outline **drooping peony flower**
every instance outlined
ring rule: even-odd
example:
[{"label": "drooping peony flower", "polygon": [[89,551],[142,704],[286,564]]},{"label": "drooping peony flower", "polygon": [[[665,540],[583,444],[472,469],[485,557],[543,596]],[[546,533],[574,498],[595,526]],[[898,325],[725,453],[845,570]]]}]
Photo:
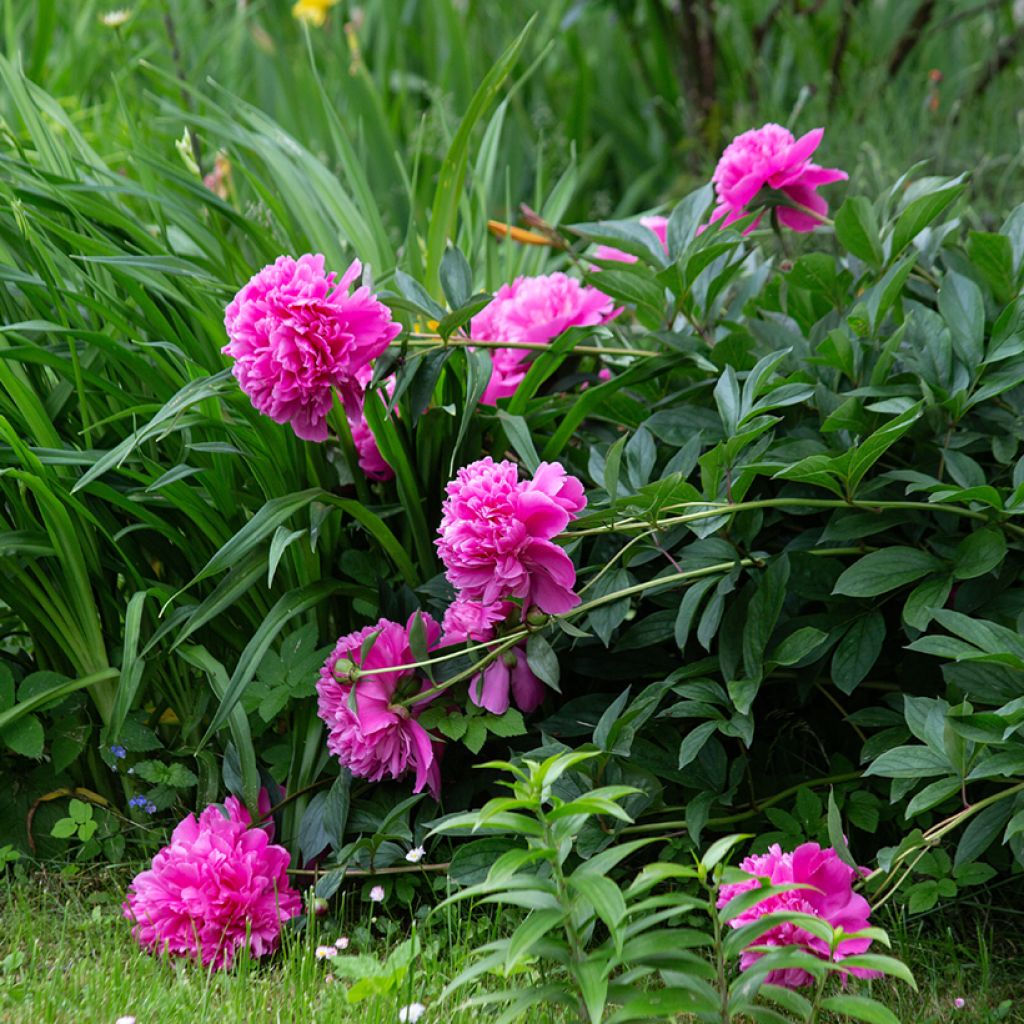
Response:
[{"label": "drooping peony flower", "polygon": [[[668,219],[660,215],[653,215],[640,218],[640,224],[649,229],[656,235],[666,253],[668,253],[667,232]],[[633,255],[608,245],[601,245],[594,254],[594,258],[604,260],[611,260],[628,263],[637,262],[637,257]]]},{"label": "drooping peony flower", "polygon": [[[468,693],[473,703],[495,714],[504,714],[510,704],[510,696],[521,710],[528,713],[536,709],[544,699],[545,685],[529,668],[524,645],[518,645],[504,652],[471,680]],[[498,601],[490,605],[459,596],[446,610],[443,620],[442,646],[470,641],[481,643],[496,638],[495,626],[509,618],[516,607],[509,601]]]},{"label": "drooping peony flower", "polygon": [[[622,310],[614,308],[613,300],[609,296],[562,273],[557,272],[546,276],[519,277],[511,284],[502,285],[491,302],[471,320],[470,337],[482,340],[546,344],[571,327],[603,324],[614,318]],[[493,367],[490,381],[481,398],[482,404],[495,405],[498,399],[512,395],[528,372],[533,353],[527,349],[497,347],[489,349]]]},{"label": "drooping peony flower", "polygon": [[502,715],[508,710],[511,698],[519,709],[525,713],[533,712],[543,701],[546,691],[545,684],[534,674],[527,661],[525,645],[520,644],[504,652],[471,681],[469,688],[469,696],[473,703],[495,714]]},{"label": "drooping peony flower", "polygon": [[[828,208],[827,202],[815,191],[819,186],[849,178],[845,171],[833,168],[822,168],[809,159],[820,143],[824,132],[823,128],[814,129],[798,139],[780,125],[769,123],[758,129],[749,130],[736,137],[726,148],[712,176],[719,200],[709,220],[713,223],[724,218],[724,224],[729,225],[751,213],[748,206],[763,188],[777,192],[814,213],[782,205],[777,206],[779,222],[797,232],[809,232],[820,223]],[[751,231],[759,223],[759,218],[745,232]]]},{"label": "drooping peony flower", "polygon": [[[717,906],[722,907],[737,895],[759,887],[762,877],[774,885],[801,883],[814,888],[792,890],[766,898],[729,921],[735,929],[776,911],[800,912],[823,918],[834,928],[841,926],[847,934],[861,931],[869,926],[870,906],[865,898],[851,891],[857,872],[840,860],[835,850],[809,841],[790,853],[782,851],[777,843],[765,853],[748,857],[738,866],[752,876],[749,880],[721,886]],[[829,959],[829,948],[826,942],[794,924],[779,924],[757,939],[755,945],[783,947],[795,945],[825,960]],[[798,968],[769,971],[766,982],[793,988],[814,983],[811,973]],[[865,952],[871,944],[871,939],[842,939],[837,948],[836,959]],[[741,969],[747,969],[764,954],[745,949],[741,956]],[[860,977],[876,977],[877,973],[854,967],[849,971]]]},{"label": "drooping peony flower", "polygon": [[333,272],[325,272],[323,256],[306,254],[296,260],[284,255],[252,277],[227,306],[224,323],[230,342],[221,350],[235,359],[232,371],[255,408],[279,423],[289,423],[298,437],[318,442],[327,439],[326,418],[337,390],[349,415],[359,413],[365,388],[372,375],[371,363],[401,331],[401,325],[391,320],[391,312],[363,285],[349,295],[349,289],[363,270],[358,259],[352,263],[338,282]]},{"label": "drooping peony flower", "polygon": [[189,958],[216,969],[229,969],[239,951],[247,946],[253,957],[261,957],[277,948],[282,923],[300,912],[300,897],[290,886],[286,872],[291,859],[284,847],[273,845],[266,830],[248,827],[249,815],[237,800],[230,796],[223,807],[210,804],[198,818],[191,814],[175,828],[169,845],[156,854],[150,868],[135,876],[122,912],[133,924],[132,934],[144,949],[156,954]]},{"label": "drooping peony flower", "polygon": [[557,463],[541,463],[531,481],[519,481],[516,464],[486,457],[459,470],[456,479],[447,485],[437,545],[449,581],[461,592],[460,597],[489,605],[508,598],[522,598],[524,611],[532,604],[548,614],[560,614],[580,603],[574,591],[575,569],[566,552],[551,542],[585,505],[582,485]]},{"label": "drooping peony flower", "polygon": [[[408,707],[397,702],[431,687],[426,678],[411,670],[393,670],[393,666],[407,665],[416,661],[409,639],[417,615],[421,616],[428,651],[437,646],[441,628],[428,614],[416,612],[405,626],[383,619],[374,625],[341,637],[322,668],[318,684],[318,713],[328,727],[328,749],[357,776],[378,782],[386,776],[397,780],[411,768],[415,771],[414,793],[427,788],[437,798],[440,791],[440,772],[432,738],[414,717],[425,701]],[[362,647],[376,633],[376,638],[363,658]]]}]

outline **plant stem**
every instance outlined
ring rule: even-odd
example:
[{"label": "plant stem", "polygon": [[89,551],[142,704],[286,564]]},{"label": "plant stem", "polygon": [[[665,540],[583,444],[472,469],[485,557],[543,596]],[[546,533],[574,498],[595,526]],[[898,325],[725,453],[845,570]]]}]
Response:
[{"label": "plant stem", "polygon": [[695,508],[700,510],[668,518],[650,523],[631,518],[599,527],[570,528],[565,532],[570,536],[580,536],[604,534],[636,529],[647,530],[653,527],[659,530],[675,525],[690,523],[723,515],[734,515],[742,511],[771,508],[836,508],[859,509],[867,511],[908,510],[943,512],[998,525],[1024,537],[1024,528],[1005,522],[999,522],[988,514],[945,503],[906,501],[865,501],[841,499],[773,498],[734,503],[703,501],[690,501],[667,507],[668,509]]},{"label": "plant stem", "polygon": [[[400,341],[395,341],[391,347],[434,348],[438,349],[463,347],[484,348],[503,348],[539,351],[550,351],[550,345],[545,342],[531,342],[468,338],[461,336],[450,337],[446,339],[439,335],[423,332],[412,332]],[[576,354],[650,357],[662,356],[668,354],[663,352],[622,347],[614,347],[577,345],[568,351]]]}]

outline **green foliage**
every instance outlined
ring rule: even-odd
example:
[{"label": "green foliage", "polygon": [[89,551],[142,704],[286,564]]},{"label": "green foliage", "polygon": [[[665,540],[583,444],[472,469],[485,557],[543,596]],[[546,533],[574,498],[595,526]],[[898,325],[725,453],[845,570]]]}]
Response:
[{"label": "green foliage", "polygon": [[[600,754],[586,749],[536,761],[526,758],[519,764],[500,762],[486,765],[511,775],[510,796],[494,798],[476,812],[453,816],[440,823],[438,831],[482,831],[509,837],[512,845],[492,863],[485,879],[460,891],[436,909],[468,900],[526,909],[527,915],[511,935],[481,946],[471,964],[449,983],[443,995],[455,993],[487,972],[511,980],[515,987],[470,997],[463,1006],[502,1006],[498,1021],[510,1022],[545,1005],[564,1006],[580,1020],[593,1023],[655,1020],[682,1013],[710,1023],[737,1020],[816,1021],[821,1009],[844,1019],[897,1022],[892,1012],[874,998],[841,990],[828,995],[830,976],[842,971],[832,956],[825,961],[798,947],[768,947],[757,963],[730,980],[736,958],[771,927],[783,923],[797,925],[828,942],[833,953],[843,935],[821,919],[798,913],[774,912],[727,934],[723,925],[761,901],[793,887],[765,886],[742,893],[718,909],[719,884],[748,878],[745,873],[725,866],[729,853],[748,836],[728,836],[715,842],[691,865],[657,861],[644,864],[628,884],[618,884],[612,874],[655,841],[642,839],[614,844],[590,859],[580,859],[577,840],[589,822],[609,818],[629,822],[622,802],[638,790],[628,785],[585,788],[586,780],[573,778],[577,767]],[[817,979],[813,1000],[764,980],[771,970],[801,967]],[[888,955],[862,954],[844,959],[845,965],[867,967],[915,984],[906,966]],[[514,982],[529,967],[540,967],[545,983],[526,989]],[[888,945],[884,931],[870,928],[871,937]]]},{"label": "green foliage", "polygon": [[[430,799],[352,779],[328,757],[312,694],[317,668],[333,639],[384,616],[403,620],[418,606],[439,615],[450,597],[431,546],[444,485],[456,468],[486,453],[560,461],[587,484],[588,510],[564,539],[579,568],[581,607],[507,635],[553,692],[536,718],[459,711],[438,701],[424,721],[446,743],[444,810],[465,811],[489,798],[492,779],[467,772],[477,752],[557,752],[586,739],[599,751],[576,774],[622,790],[626,817],[584,822],[575,854],[599,858],[621,835],[670,834],[685,853],[743,823],[767,843],[850,833],[856,850],[880,842],[879,900],[906,884],[916,910],[966,884],[956,871],[1024,862],[1021,539],[1024,535],[1024,208],[991,217],[1019,162],[993,187],[994,159],[964,178],[971,151],[949,141],[985,127],[973,116],[942,128],[941,163],[894,178],[911,154],[875,159],[917,108],[904,88],[885,132],[842,131],[843,89],[826,143],[856,179],[831,228],[778,238],[765,223],[696,233],[712,199],[703,159],[727,124],[748,127],[748,80],[760,115],[812,127],[829,98],[799,93],[833,66],[846,4],[783,5],[761,34],[755,4],[717,5],[721,65],[752,70],[724,77],[716,116],[705,116],[672,46],[675,4],[548,4],[527,33],[516,11],[490,5],[463,24],[453,3],[408,5],[399,29],[373,4],[362,27],[333,11],[323,34],[298,27],[286,6],[185,3],[166,13],[144,2],[120,31],[101,25],[91,4],[66,19],[3,5],[8,58],[3,60],[0,234],[0,753],[2,834],[45,858],[66,853],[54,791],[83,786],[122,811],[143,781],[160,809],[178,814],[234,790],[254,808],[261,784],[275,793],[281,837],[309,860],[331,849],[322,886],[338,888],[346,869],[397,865],[438,814]],[[354,464],[351,438],[310,446],[254,412],[223,365],[223,305],[253,270],[285,251],[321,250],[338,270],[357,254],[407,329],[375,374],[397,373],[394,398],[365,407],[395,483],[369,484]],[[573,266],[628,309],[607,327],[569,331],[536,357],[518,393],[497,409],[479,406],[491,357],[466,347],[465,325],[503,280]],[[878,18],[858,19],[834,80],[840,83],[907,28],[893,3]],[[459,696],[487,658],[467,649],[431,661],[437,688]],[[943,52],[937,27],[956,14],[943,6],[894,75],[911,83]],[[1007,12],[996,10],[954,34],[961,67],[976,67]],[[487,218],[513,220],[520,199],[548,247],[493,240]],[[669,197],[668,254],[627,213],[653,196]],[[487,851],[436,840],[436,859],[473,878]],[[198,179],[222,149],[230,162],[222,197]],[[681,111],[703,135],[699,148],[664,134]],[[592,260],[591,242],[610,243],[638,257],[634,264]],[[948,851],[952,871],[920,879],[920,862]],[[991,111],[1014,94],[993,81]],[[124,838],[105,820],[103,842]]]}]

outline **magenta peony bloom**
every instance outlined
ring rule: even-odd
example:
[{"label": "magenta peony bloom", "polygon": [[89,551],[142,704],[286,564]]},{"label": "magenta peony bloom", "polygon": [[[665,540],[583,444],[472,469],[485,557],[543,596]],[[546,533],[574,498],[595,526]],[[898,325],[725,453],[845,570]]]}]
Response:
[{"label": "magenta peony bloom", "polygon": [[[617,316],[621,309],[615,309],[611,298],[593,287],[586,286],[562,273],[555,273],[545,276],[519,277],[511,284],[502,285],[491,302],[471,320],[470,337],[482,340],[533,343],[548,343],[570,327],[595,325],[605,323]],[[482,404],[495,405],[499,398],[511,396],[528,372],[532,354],[529,349],[489,348],[493,366],[491,379],[481,398]]]},{"label": "magenta peony bloom", "polygon": [[349,415],[356,415],[362,403],[363,392],[372,375],[371,361],[382,353],[401,330],[401,325],[391,320],[391,312],[363,285],[349,295],[349,288],[361,274],[361,263],[355,260],[337,283],[333,272],[325,273],[323,256],[306,254],[296,260],[284,255],[257,273],[238,293],[225,310],[225,326],[230,342],[221,350],[235,360],[232,372],[256,409],[279,423],[289,423],[298,437],[318,442],[327,439],[326,419],[336,388]]},{"label": "magenta peony bloom", "polygon": [[[328,749],[356,776],[380,782],[385,776],[399,780],[411,767],[415,772],[414,793],[427,788],[437,798],[441,789],[437,756],[440,746],[415,719],[415,714],[429,699],[408,707],[397,702],[431,687],[425,677],[411,670],[392,671],[392,667],[416,662],[409,639],[416,615],[421,615],[428,651],[437,646],[441,628],[428,614],[416,612],[405,626],[383,619],[376,624],[342,637],[320,671],[318,713],[328,727]],[[364,643],[375,633],[377,637],[363,659],[361,652]]]},{"label": "magenta peony bloom", "polygon": [[527,661],[525,645],[518,645],[501,655],[472,680],[469,687],[469,696],[473,703],[495,714],[504,714],[509,708],[511,698],[519,709],[526,713],[534,711],[543,701],[545,694],[545,685],[531,670]]},{"label": "magenta peony bloom", "polygon": [[290,887],[286,872],[291,858],[284,848],[273,844],[266,830],[249,827],[249,814],[235,798],[229,796],[224,808],[210,804],[197,819],[191,814],[174,829],[170,844],[157,853],[149,869],[138,874],[131,884],[122,913],[134,923],[132,934],[142,947],[152,953],[190,958],[214,969],[229,969],[237,953],[246,946],[255,958],[274,951],[278,943],[282,923],[300,912],[300,896]]},{"label": "magenta peony bloom", "polygon": [[[824,128],[814,129],[797,140],[786,128],[770,123],[758,129],[749,130],[736,137],[726,148],[712,176],[719,201],[710,218],[712,223],[724,218],[724,224],[729,225],[751,213],[748,206],[763,188],[780,192],[789,199],[821,215],[826,215],[828,204],[816,191],[818,186],[847,179],[848,175],[843,170],[820,167],[809,159],[822,140]],[[809,232],[821,222],[820,218],[802,210],[780,205],[777,212],[780,223],[798,232]],[[744,232],[753,230],[760,218]]]},{"label": "magenta peony bloom", "polygon": [[[668,220],[664,216],[653,215],[640,218],[640,224],[650,229],[657,237],[665,251],[668,255],[667,230]],[[594,258],[604,260],[611,260],[629,263],[637,262],[637,257],[608,245],[601,245],[594,254]]]},{"label": "magenta peony bloom", "polygon": [[[528,664],[524,645],[517,645],[489,664],[471,680],[468,693],[473,703],[495,714],[504,714],[510,704],[510,696],[521,710],[530,713],[542,703],[545,693],[544,683],[534,675]],[[501,601],[488,604],[459,597],[447,609],[444,616],[441,646],[469,641],[480,643],[496,638],[495,626],[507,620],[516,608],[510,601]]]},{"label": "magenta peony bloom", "polygon": [[[367,421],[362,406],[354,415],[350,414],[347,418],[358,458],[358,465],[368,479],[376,481],[387,481],[393,479],[394,471],[383,457]],[[389,398],[393,395],[396,384],[396,376],[390,375],[384,383],[384,390]],[[379,399],[383,402],[383,396]]]},{"label": "magenta peony bloom", "polygon": [[442,636],[440,647],[469,641],[480,643],[490,640],[495,636],[495,626],[508,619],[516,607],[509,601],[499,601],[489,604],[466,599],[460,596],[448,606],[442,620]]},{"label": "magenta peony bloom", "polygon": [[531,604],[550,614],[561,614],[580,603],[574,590],[576,570],[566,552],[551,542],[586,504],[581,483],[558,464],[541,463],[531,481],[519,481],[517,466],[507,461],[496,463],[489,456],[459,470],[456,479],[447,485],[437,546],[449,580],[465,599],[491,604],[507,598],[522,598],[524,612]]},{"label": "magenta peony bloom", "polygon": [[[766,853],[747,857],[739,866],[753,876],[747,881],[721,886],[717,906],[722,907],[734,897],[759,886],[759,879],[766,878],[773,886],[799,882],[814,888],[797,889],[769,897],[735,917],[729,923],[734,929],[750,923],[767,914],[780,911],[802,912],[824,919],[834,928],[840,926],[848,933],[861,931],[869,926],[870,906],[865,898],[851,891],[857,872],[840,860],[833,848],[822,849],[817,843],[807,842],[790,853],[782,851],[776,843]],[[757,939],[754,945],[797,946],[825,960],[829,959],[829,948],[826,942],[795,925],[782,924],[774,927]],[[814,983],[812,975],[799,968],[769,971],[766,982],[793,988]],[[842,939],[837,948],[836,959],[865,952],[871,944],[871,939]],[[763,956],[760,952],[745,950],[741,956],[741,968],[746,969]],[[878,973],[855,967],[849,971],[858,977],[877,977]]]}]

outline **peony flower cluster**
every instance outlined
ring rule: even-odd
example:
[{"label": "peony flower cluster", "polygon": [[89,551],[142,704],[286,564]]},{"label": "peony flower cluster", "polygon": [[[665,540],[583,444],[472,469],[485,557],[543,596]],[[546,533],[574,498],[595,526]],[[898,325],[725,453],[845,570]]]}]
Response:
[{"label": "peony flower cluster", "polygon": [[[571,327],[596,325],[608,322],[620,313],[609,296],[562,273],[554,273],[546,276],[522,277],[501,286],[490,303],[471,320],[470,337],[477,340],[546,344]],[[528,373],[532,354],[529,349],[496,347],[489,350],[492,361],[492,376],[481,398],[482,404],[495,405],[498,399],[511,396]]]},{"label": "peony flower cluster", "polygon": [[234,359],[233,373],[256,409],[279,423],[289,423],[298,437],[317,442],[327,439],[327,416],[337,391],[350,418],[360,414],[365,388],[372,376],[371,364],[400,332],[401,325],[391,320],[391,311],[364,286],[349,290],[363,270],[357,259],[337,282],[333,272],[324,272],[324,256],[306,254],[296,260],[284,255],[254,275],[229,304],[224,315],[229,341],[222,351]]},{"label": "peony flower cluster", "polygon": [[[846,179],[848,175],[843,170],[820,167],[809,159],[822,141],[824,128],[814,129],[798,139],[780,125],[769,123],[757,129],[748,130],[735,138],[726,148],[712,176],[717,195],[717,204],[710,218],[712,223],[721,220],[727,226],[753,212],[748,207],[763,188],[776,192],[804,209],[778,204],[778,221],[796,232],[813,231],[827,212],[827,202],[815,191],[819,186]],[[745,232],[751,231],[759,223],[759,218]]]},{"label": "peony flower cluster", "polygon": [[214,969],[229,969],[239,951],[246,947],[255,958],[274,951],[278,943],[282,923],[300,912],[300,898],[288,883],[289,854],[283,847],[272,844],[272,825],[252,829],[250,815],[235,797],[229,797],[223,807],[211,804],[197,818],[191,814],[175,828],[169,844],[156,854],[149,869],[135,876],[122,911],[133,924],[132,934],[143,948],[153,953],[192,959]]},{"label": "peony flower cluster", "polygon": [[[667,256],[668,252],[667,232],[668,220],[664,216],[653,215],[640,218],[640,224],[653,232],[661,244]],[[637,262],[637,257],[608,245],[601,245],[593,255],[597,259],[631,263]]]},{"label": "peony flower cluster", "polygon": [[[768,914],[781,911],[800,912],[826,920],[834,929],[841,926],[846,933],[860,932],[869,926],[870,907],[865,898],[853,892],[851,887],[858,873],[841,860],[833,848],[821,848],[817,843],[808,842],[786,853],[775,843],[766,853],[747,857],[739,866],[752,876],[749,880],[721,886],[717,906],[722,907],[736,896],[759,887],[761,878],[773,885],[800,883],[812,887],[792,890],[766,898],[732,919],[729,924],[736,929]],[[756,940],[755,946],[796,946],[827,961],[830,955],[828,943],[794,924],[778,924]],[[814,977],[798,967],[769,971],[766,982],[793,988],[813,984]],[[867,938],[840,940],[836,953],[837,960],[867,951],[872,941]],[[741,954],[741,968],[745,970],[762,957],[764,953],[748,949]],[[875,972],[855,967],[849,972],[860,977],[877,977]]]},{"label": "peony flower cluster", "polygon": [[[459,470],[456,479],[447,485],[437,546],[449,580],[459,593],[444,615],[442,645],[470,642],[482,643],[495,639],[502,624],[510,621],[517,611],[523,619],[533,605],[546,614],[560,614],[580,603],[575,591],[575,569],[569,556],[552,541],[586,505],[582,484],[558,463],[540,463],[531,480],[520,481],[516,464],[487,457]],[[535,710],[544,699],[545,687],[528,666],[525,645],[517,645],[491,661],[469,684],[470,701],[495,714],[504,714],[512,699],[525,713]],[[512,598],[521,599],[521,609],[514,604]]]},{"label": "peony flower cluster", "polygon": [[410,768],[415,772],[414,793],[428,788],[436,799],[441,788],[436,742],[415,719],[430,698],[407,706],[400,702],[430,688],[430,682],[416,671],[396,668],[415,662],[410,636],[419,615],[428,652],[437,646],[442,630],[429,614],[415,612],[405,626],[385,619],[340,638],[321,670],[318,685],[318,714],[328,727],[328,749],[356,776],[377,782],[386,777],[399,780]]}]

